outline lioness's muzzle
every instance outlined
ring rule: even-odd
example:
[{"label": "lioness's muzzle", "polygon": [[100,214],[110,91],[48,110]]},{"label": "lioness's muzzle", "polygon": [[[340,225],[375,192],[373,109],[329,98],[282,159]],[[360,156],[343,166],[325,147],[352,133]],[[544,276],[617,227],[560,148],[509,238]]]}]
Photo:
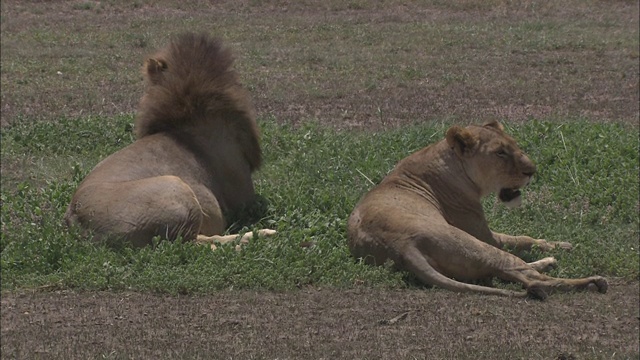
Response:
[{"label": "lioness's muzzle", "polygon": [[499,195],[499,199],[503,202],[509,202],[515,199],[520,196],[521,196],[521,192],[517,189],[509,189],[505,188],[500,190]]}]

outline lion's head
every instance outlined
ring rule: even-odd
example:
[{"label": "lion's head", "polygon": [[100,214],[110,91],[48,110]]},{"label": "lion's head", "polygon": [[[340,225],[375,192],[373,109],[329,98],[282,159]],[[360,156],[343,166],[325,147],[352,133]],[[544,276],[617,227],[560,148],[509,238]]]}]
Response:
[{"label": "lion's head", "polygon": [[505,133],[501,124],[497,122],[492,122],[479,126],[471,126],[464,128],[453,126],[447,131],[446,141],[460,159],[466,174],[480,190],[482,196],[495,192],[501,201],[510,208],[518,206],[521,202],[520,189],[529,184],[536,170],[535,166],[519,147],[514,139]]}]

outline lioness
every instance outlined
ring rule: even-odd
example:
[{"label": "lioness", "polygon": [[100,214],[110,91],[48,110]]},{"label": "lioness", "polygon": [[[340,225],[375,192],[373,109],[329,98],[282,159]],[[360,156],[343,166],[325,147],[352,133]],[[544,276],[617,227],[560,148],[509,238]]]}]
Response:
[{"label": "lioness", "polygon": [[[352,255],[366,262],[379,265],[390,259],[397,268],[413,273],[421,282],[455,291],[514,296],[530,295],[542,299],[555,291],[572,291],[593,288],[604,294],[608,286],[606,279],[596,276],[580,279],[565,279],[553,278],[539,273],[555,265],[556,259],[549,257],[529,264],[518,257],[502,250],[505,246],[517,250],[527,250],[536,245],[545,251],[556,247],[570,248],[570,243],[548,242],[526,236],[512,236],[493,232],[489,229],[480,199],[490,193],[498,192],[500,201],[516,206],[520,201],[520,189],[529,183],[536,169],[534,165],[497,121],[482,126],[452,127],[446,132],[446,139],[418,151],[399,162],[380,184],[365,195],[356,206],[348,221],[349,245]],[[465,283],[460,281],[487,281],[494,277],[522,283],[526,291],[519,292]]]},{"label": "lioness", "polygon": [[[226,227],[223,211],[238,209],[255,198],[251,173],[261,165],[261,152],[255,116],[248,92],[240,86],[236,72],[232,70],[233,55],[217,41],[204,34],[185,34],[178,37],[165,48],[146,60],[143,69],[147,89],[140,102],[135,125],[137,141],[101,161],[80,184],[72,199],[65,216],[67,224],[75,224],[92,231],[97,239],[120,238],[139,246],[150,244],[153,237],[159,236],[172,240],[178,237],[209,244],[230,242],[236,239],[236,235],[220,236]],[[273,230],[260,230],[260,234],[271,235]],[[246,233],[243,242],[251,237],[253,233]]]}]

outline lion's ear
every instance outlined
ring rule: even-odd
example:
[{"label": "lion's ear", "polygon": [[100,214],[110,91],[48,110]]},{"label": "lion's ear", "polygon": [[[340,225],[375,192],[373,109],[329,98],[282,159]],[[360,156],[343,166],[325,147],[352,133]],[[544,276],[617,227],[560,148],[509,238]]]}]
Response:
[{"label": "lion's ear", "polygon": [[468,130],[468,129],[457,126],[453,126],[446,132],[446,140],[449,146],[455,151],[458,156],[463,156],[472,152],[475,148],[478,142],[478,140],[475,135]]},{"label": "lion's ear", "polygon": [[154,80],[158,78],[158,77],[163,71],[167,69],[167,63],[161,59],[156,59],[150,58],[145,61],[144,69],[143,70],[148,77],[152,82],[156,82]]},{"label": "lion's ear", "polygon": [[484,127],[488,127],[496,129],[500,131],[504,131],[504,129],[503,125],[499,122],[495,120],[491,121],[490,121],[483,124]]}]

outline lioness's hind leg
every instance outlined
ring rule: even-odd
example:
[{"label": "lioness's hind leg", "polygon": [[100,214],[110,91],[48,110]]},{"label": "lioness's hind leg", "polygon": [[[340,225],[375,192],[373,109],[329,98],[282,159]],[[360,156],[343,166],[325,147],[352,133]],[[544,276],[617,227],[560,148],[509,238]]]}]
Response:
[{"label": "lioness's hind leg", "polygon": [[608,282],[604,277],[597,276],[575,279],[565,279],[552,277],[542,274],[528,264],[518,264],[519,258],[515,258],[512,265],[506,268],[501,269],[497,276],[505,280],[518,282],[522,283],[530,296],[543,300],[552,293],[559,292],[566,292],[592,290],[596,290],[601,293],[606,293],[608,288]]},{"label": "lioness's hind leg", "polygon": [[405,269],[416,275],[419,280],[426,284],[433,285],[456,292],[475,292],[492,295],[523,297],[527,295],[525,291],[520,292],[465,283],[460,282],[443,275],[431,265],[423,253],[417,247],[410,247],[403,256],[402,262]]},{"label": "lioness's hind leg", "polygon": [[593,276],[591,277],[576,279],[567,279],[551,278],[547,280],[529,282],[527,286],[527,292],[532,296],[537,298],[544,299],[548,296],[556,292],[589,291],[597,291],[600,293],[606,293],[608,289],[608,281],[604,278],[600,276]]},{"label": "lioness's hind leg", "polygon": [[[480,264],[485,268],[491,269],[491,274],[503,280],[522,283],[530,296],[543,299],[553,292],[564,292],[588,290],[592,288],[602,293],[606,292],[608,285],[605,279],[600,277],[593,277],[578,279],[568,279],[556,278],[540,273],[539,269],[546,268],[556,261],[551,257],[529,264],[517,256],[481,242],[455,229],[449,229],[453,233],[457,233],[459,239],[468,239],[458,244],[464,244],[464,248],[457,249],[455,253],[465,252],[467,264]],[[447,265],[453,262],[457,259],[449,256]]]}]

